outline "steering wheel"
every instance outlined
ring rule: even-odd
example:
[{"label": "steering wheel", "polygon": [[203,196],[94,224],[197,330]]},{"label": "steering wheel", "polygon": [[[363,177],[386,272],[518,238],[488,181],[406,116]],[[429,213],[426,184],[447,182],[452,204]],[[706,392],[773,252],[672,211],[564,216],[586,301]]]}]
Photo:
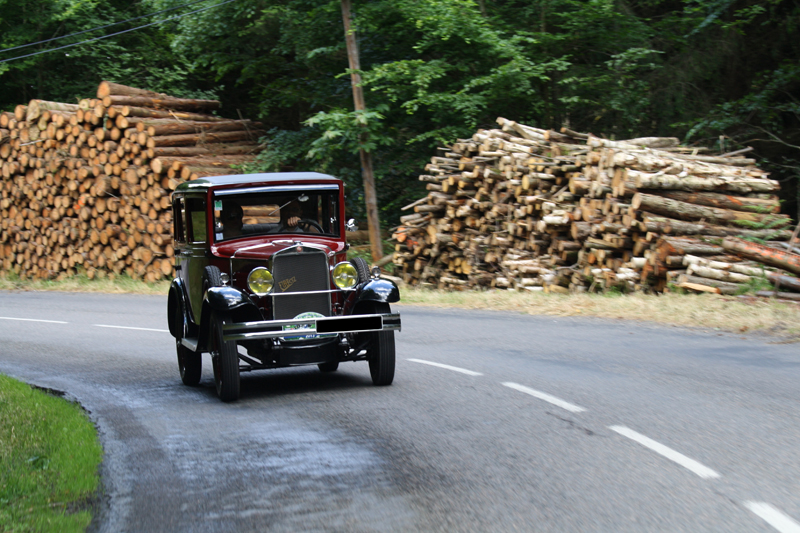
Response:
[{"label": "steering wheel", "polygon": [[291,232],[296,228],[300,230],[305,233],[310,233],[312,228],[319,233],[324,233],[323,229],[315,220],[309,219],[304,218],[299,220],[296,226],[292,227],[288,226],[282,221],[279,231],[286,231]]}]

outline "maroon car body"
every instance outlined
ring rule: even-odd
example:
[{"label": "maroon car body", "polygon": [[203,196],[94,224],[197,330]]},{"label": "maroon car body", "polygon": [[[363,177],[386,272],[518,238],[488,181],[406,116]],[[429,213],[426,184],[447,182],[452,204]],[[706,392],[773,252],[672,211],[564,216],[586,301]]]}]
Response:
[{"label": "maroon car body", "polygon": [[344,215],[344,187],[341,179],[317,173],[278,173],[209,177],[182,183],[172,195],[176,273],[168,295],[168,319],[170,332],[175,338],[180,374],[185,385],[198,385],[202,374],[202,352],[210,353],[217,391],[223,402],[239,399],[239,372],[299,365],[318,365],[321,371],[335,371],[341,361],[368,361],[374,385],[388,385],[393,381],[395,362],[394,331],[400,329],[400,315],[391,312],[389,304],[399,301],[399,290],[392,281],[381,278],[379,268],[371,272],[363,259],[347,260],[346,225]]}]

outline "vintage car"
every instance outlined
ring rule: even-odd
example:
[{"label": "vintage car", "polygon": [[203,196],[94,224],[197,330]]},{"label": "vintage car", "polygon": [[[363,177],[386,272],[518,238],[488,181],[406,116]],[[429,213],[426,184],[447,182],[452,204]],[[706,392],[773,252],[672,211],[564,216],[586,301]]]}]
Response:
[{"label": "vintage car", "polygon": [[367,361],[374,385],[390,385],[395,373],[395,330],[401,330],[400,315],[390,310],[390,304],[399,301],[399,290],[392,281],[380,278],[380,268],[370,270],[366,261],[357,257],[348,261],[345,229],[356,229],[352,221],[345,223],[343,181],[320,173],[275,173],[209,177],[181,183],[172,196],[176,274],[168,294],[168,326],[175,339],[182,383],[195,387],[201,380],[202,352],[210,353],[217,393],[222,401],[236,401],[240,393],[240,372],[300,365],[317,365],[322,372],[335,372],[342,361]]}]

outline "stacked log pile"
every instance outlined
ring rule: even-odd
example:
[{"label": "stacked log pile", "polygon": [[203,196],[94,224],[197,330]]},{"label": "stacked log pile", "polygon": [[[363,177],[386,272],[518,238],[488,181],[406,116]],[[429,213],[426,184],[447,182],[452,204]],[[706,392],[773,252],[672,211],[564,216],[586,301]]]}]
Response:
[{"label": "stacked log pile", "polygon": [[173,275],[172,221],[170,193],[184,180],[205,176],[239,173],[230,167],[252,160],[258,147],[259,125],[248,120],[228,120],[209,114],[221,105],[215,100],[182,99],[102,81],[95,98],[82,100],[77,104],[33,100],[11,112],[0,113],[0,260],[4,272],[13,272],[24,278],[62,278],[83,270],[91,277],[125,274],[152,282]]},{"label": "stacked log pile", "polygon": [[395,232],[394,263],[406,283],[458,290],[485,287],[552,292],[575,292],[617,289],[662,291],[672,284],[695,290],[731,292],[723,283],[750,283],[754,275],[764,279],[763,261],[747,264],[745,256],[723,243],[737,237],[786,242],[791,236],[789,217],[779,213],[778,184],[741,154],[711,156],[706,149],[682,147],[674,138],[642,138],[616,142],[564,129],[559,133],[535,128],[499,118],[500,129],[480,130],[470,139],[460,140],[432,159],[419,179],[427,183],[428,195],[403,209],[415,211],[401,217],[401,225]]}]

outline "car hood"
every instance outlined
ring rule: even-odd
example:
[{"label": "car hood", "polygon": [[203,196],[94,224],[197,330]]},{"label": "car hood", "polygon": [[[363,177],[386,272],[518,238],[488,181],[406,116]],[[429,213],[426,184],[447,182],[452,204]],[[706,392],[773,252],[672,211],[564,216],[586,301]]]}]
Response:
[{"label": "car hood", "polygon": [[265,241],[264,239],[243,239],[212,245],[211,250],[214,256],[225,258],[248,259],[267,259],[277,252],[299,244],[319,249],[327,253],[340,253],[346,251],[344,242],[315,238],[304,235],[302,238],[298,236]]}]

